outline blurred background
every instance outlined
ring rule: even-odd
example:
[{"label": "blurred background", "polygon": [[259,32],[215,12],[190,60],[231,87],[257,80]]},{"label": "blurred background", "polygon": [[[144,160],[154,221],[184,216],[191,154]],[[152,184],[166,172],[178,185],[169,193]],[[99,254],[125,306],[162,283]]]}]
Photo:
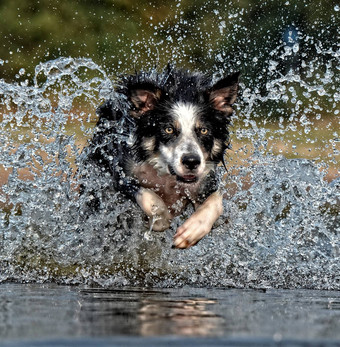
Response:
[{"label": "blurred background", "polygon": [[208,72],[214,72],[219,68],[241,70],[248,80],[257,83],[263,78],[263,69],[273,57],[284,54],[284,47],[296,47],[294,55],[287,55],[276,68],[282,72],[289,68],[300,69],[302,60],[307,61],[314,58],[317,53],[316,40],[320,40],[321,50],[333,50],[337,47],[339,28],[339,2],[332,0],[269,0],[265,1],[249,0],[220,1],[214,0],[170,0],[166,2],[162,0],[33,0],[26,1],[15,0],[0,0],[0,31],[1,35],[0,56],[0,77],[8,80],[16,78],[21,67],[31,74],[38,63],[62,56],[89,57],[102,66],[110,73],[115,74],[156,65],[163,66],[170,61],[192,69]]}]

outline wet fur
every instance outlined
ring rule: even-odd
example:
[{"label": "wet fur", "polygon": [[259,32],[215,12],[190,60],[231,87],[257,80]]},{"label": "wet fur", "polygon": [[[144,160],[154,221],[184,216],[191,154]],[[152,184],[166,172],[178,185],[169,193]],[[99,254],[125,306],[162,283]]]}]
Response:
[{"label": "wet fur", "polygon": [[169,227],[171,219],[182,211],[188,203],[192,203],[196,209],[193,215],[177,230],[173,244],[179,248],[186,248],[195,244],[210,231],[211,227],[222,212],[222,199],[215,176],[215,167],[222,161],[229,142],[228,128],[238,87],[238,73],[226,77],[213,84],[210,77],[168,67],[163,73],[149,72],[123,77],[115,92],[115,99],[106,101],[98,110],[99,118],[92,141],[85,151],[87,164],[100,168],[100,173],[111,177],[114,188],[138,203],[149,218],[154,230],[164,230]]}]

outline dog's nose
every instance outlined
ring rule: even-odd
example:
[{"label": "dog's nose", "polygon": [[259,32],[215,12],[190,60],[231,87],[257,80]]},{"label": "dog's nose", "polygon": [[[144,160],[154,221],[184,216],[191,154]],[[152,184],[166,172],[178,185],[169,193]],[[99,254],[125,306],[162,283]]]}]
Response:
[{"label": "dog's nose", "polygon": [[188,169],[190,170],[194,170],[195,169],[200,165],[201,161],[199,156],[198,155],[190,154],[186,154],[184,155],[183,155],[181,160],[183,165]]}]

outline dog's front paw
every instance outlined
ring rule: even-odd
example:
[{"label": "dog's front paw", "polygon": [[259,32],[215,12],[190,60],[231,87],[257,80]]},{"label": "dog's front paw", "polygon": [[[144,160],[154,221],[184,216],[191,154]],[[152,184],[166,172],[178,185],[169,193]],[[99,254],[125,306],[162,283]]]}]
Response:
[{"label": "dog's front paw", "polygon": [[143,210],[148,216],[150,221],[151,229],[155,231],[163,231],[169,228],[170,224],[171,216],[164,202],[157,194],[150,190],[142,188],[137,194],[136,199],[138,203]]},{"label": "dog's front paw", "polygon": [[223,213],[222,195],[217,191],[210,195],[201,206],[198,206],[197,210],[193,214],[183,225],[178,228],[176,233],[174,237],[174,246],[178,248],[188,248],[194,245],[210,232],[214,224],[219,217]]},{"label": "dog's front paw", "polygon": [[156,215],[151,217],[150,218],[150,228],[155,231],[163,231],[169,228],[170,226],[170,218],[169,220],[166,216]]},{"label": "dog's front paw", "polygon": [[170,226],[170,215],[166,206],[163,201],[163,200],[159,199],[161,200],[156,202],[156,203],[152,205],[151,210],[151,215],[149,215],[151,229],[155,231],[163,231],[169,228]]},{"label": "dog's front paw", "polygon": [[174,237],[174,246],[177,248],[182,248],[182,249],[191,247],[198,243],[203,237],[209,233],[213,225],[213,223],[205,218],[203,214],[198,213],[196,214],[194,213],[183,225],[178,228],[176,233]]}]

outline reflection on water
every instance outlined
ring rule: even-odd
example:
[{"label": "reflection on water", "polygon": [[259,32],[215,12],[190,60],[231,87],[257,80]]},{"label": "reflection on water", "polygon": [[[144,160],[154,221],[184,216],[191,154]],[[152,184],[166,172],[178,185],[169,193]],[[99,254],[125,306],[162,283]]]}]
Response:
[{"label": "reflection on water", "polygon": [[223,317],[214,312],[214,307],[217,303],[217,299],[211,299],[194,295],[178,290],[178,291],[134,289],[117,289],[113,290],[101,289],[87,289],[80,292],[81,296],[79,317],[80,321],[88,327],[94,335],[126,334],[147,336],[164,335],[197,336],[218,336],[223,334]]},{"label": "reflection on water", "polygon": [[214,299],[198,298],[162,300],[147,299],[142,301],[142,307],[140,308],[138,317],[141,323],[141,334],[144,336],[150,336],[160,334],[170,334],[186,336],[211,336],[221,335],[223,330],[223,325],[224,319],[212,310],[209,310],[209,306],[216,305],[218,301]]},{"label": "reflection on water", "polygon": [[339,323],[340,319],[340,292],[295,290],[266,290],[212,289],[190,288],[160,290],[140,288],[103,289],[49,285],[33,285],[1,284],[0,289],[0,338],[5,340],[17,338],[24,339],[112,337],[121,336],[137,336],[150,337],[161,336],[239,338],[286,340],[293,339],[309,340],[320,339],[340,339]]}]

